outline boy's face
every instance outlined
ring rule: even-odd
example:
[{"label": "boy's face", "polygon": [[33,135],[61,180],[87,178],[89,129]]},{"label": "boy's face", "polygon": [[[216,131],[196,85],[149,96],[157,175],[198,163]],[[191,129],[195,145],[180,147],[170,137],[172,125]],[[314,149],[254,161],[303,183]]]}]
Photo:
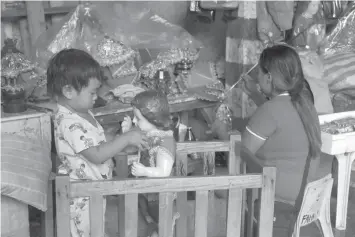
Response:
[{"label": "boy's face", "polygon": [[90,109],[92,109],[98,96],[97,97],[97,92],[101,85],[101,82],[96,78],[91,78],[90,77],[89,82],[87,87],[83,87],[80,92],[79,92],[74,89],[72,89],[70,93],[66,95],[67,99],[69,99],[70,106],[77,111],[85,113],[86,112]]}]

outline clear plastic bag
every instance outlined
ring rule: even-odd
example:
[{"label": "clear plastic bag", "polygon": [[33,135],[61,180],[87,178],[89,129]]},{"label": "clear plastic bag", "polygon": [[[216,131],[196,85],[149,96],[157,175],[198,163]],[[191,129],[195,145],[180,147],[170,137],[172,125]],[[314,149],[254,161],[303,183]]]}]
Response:
[{"label": "clear plastic bag", "polygon": [[326,38],[325,55],[332,55],[338,53],[351,52],[355,52],[355,3],[352,4],[349,4],[349,7],[344,14],[344,16],[340,18],[335,28]]},{"label": "clear plastic bag", "polygon": [[292,38],[291,39],[291,45],[296,47],[305,48],[318,51],[322,45],[324,41],[325,37],[325,30],[326,30],[324,18],[320,2],[314,1],[298,1],[297,7],[294,18]]},{"label": "clear plastic bag", "polygon": [[[129,4],[129,2],[97,2],[81,4],[60,22],[49,29],[40,36],[35,45],[36,55],[36,60],[45,68],[48,60],[56,53],[65,48],[78,48],[89,52],[104,66],[121,63],[135,56],[135,49],[153,48],[158,49],[185,48],[198,48],[202,45],[197,41],[186,31],[181,27],[171,24],[148,9],[139,8],[137,4]],[[105,46],[100,48],[100,44]]]}]

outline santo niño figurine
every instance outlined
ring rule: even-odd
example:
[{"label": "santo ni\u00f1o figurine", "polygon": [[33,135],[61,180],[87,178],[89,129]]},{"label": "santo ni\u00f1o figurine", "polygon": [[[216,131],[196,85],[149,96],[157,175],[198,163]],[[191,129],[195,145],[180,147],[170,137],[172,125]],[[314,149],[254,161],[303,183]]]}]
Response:
[{"label": "santo ni\u00f1o figurine", "polygon": [[[176,145],[172,129],[172,121],[169,110],[168,100],[166,96],[156,91],[151,90],[142,92],[136,95],[132,101],[131,104],[133,108],[134,117],[133,122],[137,129],[144,131],[149,139],[149,149],[141,151],[141,155],[140,162],[134,162],[131,169],[132,175],[140,177],[167,177],[173,175],[173,168],[175,161],[175,155]],[[157,229],[157,220],[152,217],[149,210],[156,209],[159,197],[157,193],[139,195],[139,207],[142,214],[148,224],[155,224],[155,227],[153,231],[150,235],[152,237],[158,236]],[[122,124],[122,132],[126,132],[132,128],[132,122],[131,118],[126,116]],[[174,215],[174,220],[178,217],[178,213]]]},{"label": "santo ni\u00f1o figurine", "polygon": [[321,5],[319,0],[314,0],[310,1],[302,1],[298,2],[293,25],[293,31],[291,43],[294,46],[314,50],[318,50],[325,36],[325,22],[323,17]]}]

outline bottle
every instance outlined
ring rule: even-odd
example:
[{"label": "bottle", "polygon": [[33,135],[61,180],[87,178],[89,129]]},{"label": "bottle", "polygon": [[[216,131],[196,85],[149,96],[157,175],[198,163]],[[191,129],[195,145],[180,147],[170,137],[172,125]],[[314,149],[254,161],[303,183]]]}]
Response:
[{"label": "bottle", "polygon": [[165,94],[165,96],[168,92],[166,86],[166,84],[167,86],[166,81],[164,77],[164,71],[162,70],[160,70],[158,76],[159,80],[158,84],[159,90],[160,92]]},{"label": "bottle", "polygon": [[[185,141],[196,141],[196,139],[192,131],[192,128],[190,127],[188,127],[186,133],[185,137]],[[192,153],[187,155],[189,156],[189,157],[194,160],[199,159],[200,157],[198,153]]]}]

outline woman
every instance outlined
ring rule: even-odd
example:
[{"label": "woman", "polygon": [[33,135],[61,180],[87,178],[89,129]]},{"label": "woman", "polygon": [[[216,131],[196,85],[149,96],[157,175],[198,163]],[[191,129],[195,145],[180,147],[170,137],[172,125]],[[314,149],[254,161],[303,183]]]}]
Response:
[{"label": "woman", "polygon": [[[289,212],[290,216],[281,218],[290,220],[292,214],[299,208],[303,195],[301,188],[305,186],[306,182],[315,178],[315,174],[319,164],[320,151],[321,145],[320,126],[316,110],[313,104],[313,98],[310,93],[305,79],[303,73],[300,59],[296,51],[290,47],[285,45],[277,45],[272,47],[265,49],[260,56],[259,64],[260,68],[258,82],[261,92],[270,99],[258,108],[248,122],[245,130],[242,135],[242,145],[246,147],[267,165],[274,166],[277,168],[276,186],[276,198],[275,213],[280,208]],[[280,226],[288,227],[284,222]]]}]

